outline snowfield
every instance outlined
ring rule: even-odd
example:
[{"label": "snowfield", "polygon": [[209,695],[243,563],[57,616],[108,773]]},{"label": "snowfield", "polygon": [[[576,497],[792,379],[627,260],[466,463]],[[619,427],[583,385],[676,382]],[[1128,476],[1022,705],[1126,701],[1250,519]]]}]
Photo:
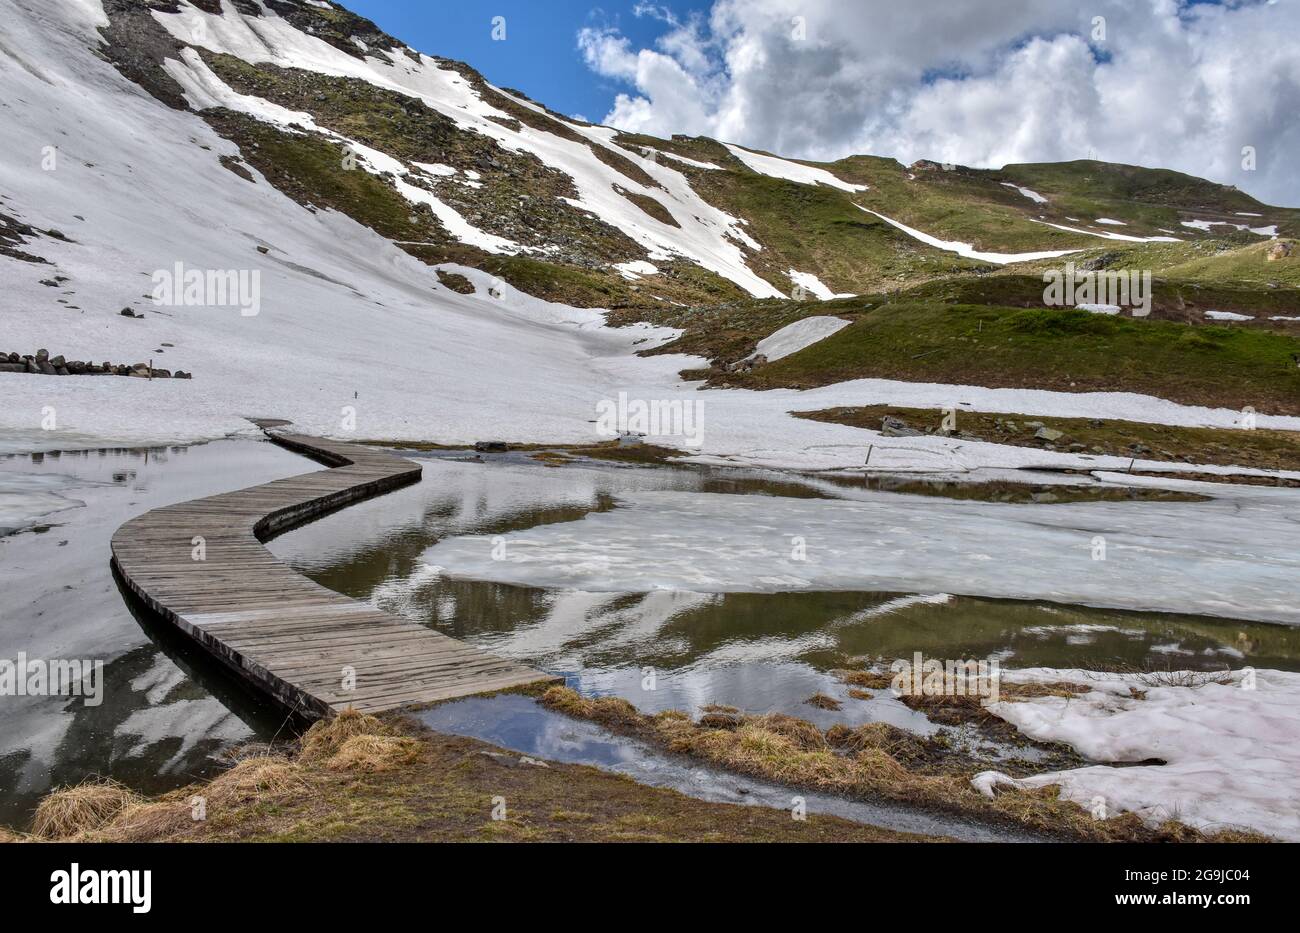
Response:
[{"label": "snowfield", "polygon": [[[1233,672],[1224,683],[1205,683],[1202,675],[1189,686],[1159,686],[1151,677],[1046,669],[1003,671],[1003,677],[1017,681],[1065,681],[1089,685],[1091,691],[1070,698],[1052,697],[994,703],[988,709],[1036,740],[1067,743],[1092,760],[1119,764],[1161,759],[1166,764],[1119,768],[1104,764],[1016,779],[992,770],[976,776],[974,784],[990,795],[1000,783],[1031,787],[1060,784],[1063,797],[1108,815],[1132,810],[1152,824],[1173,818],[1204,830],[1246,828],[1294,842],[1300,840],[1300,754],[1300,674],[1269,670]],[[1132,695],[1133,688],[1145,694],[1140,699]],[[1177,684],[1179,674],[1167,679]]]}]

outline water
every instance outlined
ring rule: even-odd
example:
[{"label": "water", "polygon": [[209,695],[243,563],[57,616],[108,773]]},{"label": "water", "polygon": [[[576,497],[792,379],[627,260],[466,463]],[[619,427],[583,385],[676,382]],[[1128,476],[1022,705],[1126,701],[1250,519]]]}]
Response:
[{"label": "water", "polygon": [[[1287,626],[1191,614],[1105,609],[1045,601],[886,591],[700,592],[678,589],[620,592],[502,582],[440,572],[429,564],[450,547],[512,550],[522,535],[583,537],[591,521],[614,518],[629,499],[652,496],[681,511],[678,524],[687,535],[691,518],[681,506],[707,496],[717,514],[766,503],[775,515],[792,502],[808,507],[838,505],[839,497],[863,494],[819,479],[686,467],[637,468],[590,463],[551,468],[516,454],[470,462],[460,455],[427,456],[423,483],[333,515],[271,543],[275,552],[321,583],[484,647],[565,674],[585,692],[622,695],[644,709],[689,708],[716,701],[754,712],[783,711],[818,720],[852,719],[862,713],[855,704],[830,717],[802,702],[817,691],[836,695],[840,687],[828,672],[864,657],[996,658],[1007,666],[1117,666],[1212,670],[1243,665],[1300,670],[1300,630]],[[893,496],[909,510],[933,505],[1019,512],[1021,522],[1063,527],[1087,505],[1003,505]],[[645,574],[658,571],[653,557],[663,541],[604,535],[597,525],[591,531],[605,546],[635,558],[642,554]],[[1209,503],[1104,503],[1135,512],[1132,521],[1159,532],[1156,519],[1169,511],[1205,508]],[[916,726],[909,710],[890,700],[865,716]],[[740,548],[746,539],[717,526],[717,551]],[[1218,533],[1246,533],[1220,517]],[[654,674],[654,690],[641,688],[647,669]],[[746,570],[743,557],[730,562],[738,574]]]},{"label": "water", "polygon": [[253,441],[224,441],[199,446],[141,450],[90,450],[0,459],[0,489],[17,487],[13,477],[35,477],[57,486],[62,496],[85,504],[46,516],[35,529],[0,538],[0,658],[102,660],[104,701],[96,707],[70,697],[0,697],[0,823],[24,825],[39,797],[54,786],[78,782],[92,775],[110,776],[149,793],[184,785],[215,770],[212,755],[233,744],[275,735],[284,715],[263,699],[244,693],[183,637],[141,615],[116,582],[110,568],[110,538],[121,523],[151,508],[310,471],[314,465],[272,444]]},{"label": "water", "polygon": [[[677,467],[631,467],[594,463],[551,468],[518,453],[475,460],[460,454],[427,455],[424,482],[326,517],[272,542],[272,550],[324,585],[430,625],[440,631],[566,676],[568,683],[592,695],[622,695],[647,712],[722,703],[754,713],[784,711],[818,723],[884,721],[925,733],[935,727],[883,691],[871,700],[852,699],[829,672],[861,657],[995,657],[1015,666],[1072,666],[1107,663],[1212,669],[1226,664],[1300,670],[1300,639],[1291,627],[1194,615],[1105,610],[1042,601],[977,598],[930,592],[599,592],[456,577],[430,570],[422,559],[438,544],[479,535],[485,542],[615,513],[637,495],[713,496],[738,505],[767,501],[775,512],[793,503],[833,505],[859,493],[826,481],[759,472]],[[213,756],[232,745],[290,734],[281,710],[246,689],[169,627],[155,623],[125,596],[109,569],[109,538],[121,523],[151,508],[314,470],[317,465],[267,442],[232,440],[161,450],[105,450],[0,459],[0,485],[64,497],[72,506],[47,516],[34,529],[0,538],[0,658],[85,658],[105,661],[106,699],[96,708],[70,698],[0,697],[0,823],[24,825],[40,795],[57,785],[106,774],[151,794],[189,783],[214,771]],[[551,716],[511,710],[497,725],[495,708],[468,706],[475,713],[452,728],[525,750],[557,728]],[[841,710],[820,710],[804,702],[816,692],[840,698]],[[625,740],[587,735],[583,741],[619,745]]]},{"label": "water", "polygon": [[539,759],[592,766],[626,775],[645,785],[670,788],[705,801],[791,809],[795,795],[802,799],[808,814],[833,816],[899,831],[946,836],[967,842],[1026,841],[1035,838],[1025,833],[988,827],[956,818],[890,805],[879,805],[785,787],[720,771],[613,734],[594,723],[575,720],[542,707],[530,698],[512,694],[483,698],[471,698],[441,705],[418,714],[421,721],[436,731],[471,737]]}]

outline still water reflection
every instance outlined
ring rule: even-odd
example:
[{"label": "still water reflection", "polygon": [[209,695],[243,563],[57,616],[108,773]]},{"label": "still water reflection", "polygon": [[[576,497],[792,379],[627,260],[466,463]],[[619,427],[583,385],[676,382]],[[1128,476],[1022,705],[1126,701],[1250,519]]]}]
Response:
[{"label": "still water reflection", "polygon": [[[436,542],[464,534],[504,540],[513,532],[618,508],[620,495],[649,491],[711,492],[739,496],[836,497],[836,485],[778,474],[685,467],[629,467],[591,462],[551,468],[521,455],[487,456],[483,461],[448,454],[427,456],[423,483],[334,515],[273,542],[273,550],[324,585],[426,623],[445,633],[565,675],[585,692],[622,695],[646,710],[724,703],[755,712],[781,710],[818,720],[883,718],[916,728],[914,714],[890,699],[872,704],[854,700],[836,714],[803,703],[814,692],[845,696],[828,672],[862,657],[909,658],[916,650],[933,657],[996,658],[1009,666],[1117,666],[1207,669],[1250,666],[1300,669],[1300,638],[1292,627],[1198,616],[1108,610],[1040,602],[892,592],[701,593],[669,589],[624,593],[524,586],[449,576],[420,559]],[[1072,508],[1032,504],[1013,508]]]}]

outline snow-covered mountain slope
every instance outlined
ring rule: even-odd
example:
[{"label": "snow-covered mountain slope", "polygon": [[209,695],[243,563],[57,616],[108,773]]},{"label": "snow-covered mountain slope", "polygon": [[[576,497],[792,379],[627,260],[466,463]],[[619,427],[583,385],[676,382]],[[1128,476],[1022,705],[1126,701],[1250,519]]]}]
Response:
[{"label": "snow-covered mountain slope", "polygon": [[[781,294],[747,268],[741,247],[759,248],[741,229],[738,219],[716,209],[697,195],[677,169],[619,149],[610,140],[613,131],[550,119],[535,105],[495,90],[497,95],[535,113],[566,133],[539,131],[484,99],[484,94],[456,71],[410,49],[396,49],[358,59],[272,15],[246,16],[227,6],[220,15],[193,9],[153,15],[173,37],[190,46],[179,60],[171,58],[165,67],[196,109],[222,105],[287,127],[296,124],[315,129],[313,119],[233,92],[201,59],[192,47],[228,54],[251,64],[268,64],[335,77],[353,78],[415,98],[452,121],[457,129],[486,136],[507,152],[525,152],[571,178],[577,194],[569,203],[617,228],[644,248],[650,261],[680,255],[728,279],[756,298]],[[362,168],[378,173],[406,174],[408,169],[391,157],[338,134],[340,145],[358,150]],[[454,212],[416,182],[407,182],[399,189],[414,204],[429,203],[437,214]],[[656,201],[669,213],[671,222],[654,217],[619,192],[620,188]],[[464,244],[482,246],[485,237],[462,218],[452,230]],[[492,242],[485,247],[490,252],[513,251],[510,243]],[[621,163],[630,161],[637,169],[632,175],[620,170]],[[613,166],[602,160],[602,149],[618,160]]]},{"label": "snow-covered mountain slope", "polygon": [[[792,287],[792,269],[826,271],[815,254],[842,254],[836,236],[888,250],[894,271],[953,260],[856,209],[894,183],[881,165],[813,167],[745,152],[752,168],[712,141],[652,140],[557,117],[518,94],[493,88],[469,68],[413,52],[336,6],[276,0],[0,0],[0,118],[6,143],[0,154],[0,349],[188,371],[192,381],[80,376],[57,378],[0,371],[6,449],[178,441],[249,430],[245,416],[289,417],[306,431],[361,438],[463,442],[498,436],[517,441],[578,442],[597,440],[596,405],[619,395],[706,403],[709,414],[700,455],[769,465],[860,466],[868,432],[787,417],[789,410],[937,398],[1012,411],[1127,415],[1176,423],[1233,425],[1237,413],[1177,406],[1122,393],[1084,396],[862,380],[810,392],[699,392],[676,376],[687,357],[634,355],[674,335],[654,325],[608,328],[601,313],[535,297],[579,283],[582,291],[639,307],[778,294]],[[898,440],[873,463],[942,469],[1039,463],[1120,466],[1101,459],[920,437]],[[855,222],[806,243],[796,266],[771,232],[799,221],[758,208],[764,191],[835,209]],[[203,287],[156,299],[169,280],[194,274]],[[248,292],[220,295],[212,274],[223,270]],[[985,186],[1022,208],[1036,205],[996,181]],[[1022,218],[1021,227],[1055,237],[1059,233]]]}]

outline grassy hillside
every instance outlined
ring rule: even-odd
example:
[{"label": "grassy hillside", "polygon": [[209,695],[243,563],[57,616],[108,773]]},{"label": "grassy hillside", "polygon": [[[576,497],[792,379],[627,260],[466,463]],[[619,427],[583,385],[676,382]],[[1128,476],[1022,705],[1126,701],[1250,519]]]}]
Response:
[{"label": "grassy hillside", "polygon": [[[1072,309],[1016,308],[964,303],[946,304],[906,297],[878,302],[849,299],[814,305],[785,302],[741,303],[700,313],[685,312],[663,318],[664,323],[689,320],[692,326],[681,340],[652,352],[694,352],[716,361],[712,369],[690,374],[715,384],[759,388],[819,386],[856,378],[883,378],[927,382],[1070,391],[1126,391],[1153,395],[1184,403],[1239,408],[1250,406],[1263,413],[1300,414],[1300,338],[1263,329],[1105,316]],[[847,317],[852,325],[799,352],[746,373],[728,373],[719,365],[745,356],[759,338],[793,320],[816,313]]]},{"label": "grassy hillside", "polygon": [[[1049,198],[1051,205],[1059,212],[1090,220],[1105,216],[1151,227],[1166,227],[1191,238],[1198,232],[1179,226],[1180,219],[1222,219],[1257,227],[1278,223],[1280,235],[1300,235],[1300,210],[1267,206],[1239,190],[1174,171],[1084,160],[1068,162],[1008,165],[1001,172],[1008,180],[1032,189]],[[1239,216],[1239,212],[1263,215],[1257,218]]]},{"label": "grassy hillside", "polygon": [[1161,321],[1137,321],[1073,310],[1009,310],[967,305],[941,307],[919,304],[896,304],[875,309],[830,338],[754,372],[745,382],[754,385],[820,385],[865,376],[998,386],[1047,388],[1069,391],[1119,390],[1150,394],[1182,402],[1238,408],[1249,405],[1266,412],[1300,414],[1300,339],[1230,327],[1193,327]]}]

